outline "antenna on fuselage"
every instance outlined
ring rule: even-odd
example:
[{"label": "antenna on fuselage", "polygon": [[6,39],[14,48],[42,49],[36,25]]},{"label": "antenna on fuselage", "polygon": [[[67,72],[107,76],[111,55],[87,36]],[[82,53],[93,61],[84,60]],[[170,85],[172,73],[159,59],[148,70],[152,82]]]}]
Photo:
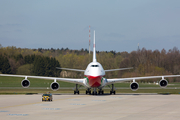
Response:
[{"label": "antenna on fuselage", "polygon": [[94,31],[94,38],[93,51],[93,62],[97,62],[96,57],[95,42],[95,29]]}]

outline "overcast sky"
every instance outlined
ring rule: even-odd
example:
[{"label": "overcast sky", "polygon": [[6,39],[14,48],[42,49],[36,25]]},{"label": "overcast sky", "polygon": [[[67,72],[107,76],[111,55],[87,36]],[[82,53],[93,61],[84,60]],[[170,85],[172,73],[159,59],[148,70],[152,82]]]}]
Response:
[{"label": "overcast sky", "polygon": [[[14,46],[24,48],[67,48],[80,50],[81,48],[88,49],[89,41],[89,24],[91,27],[91,41],[93,41],[93,30],[96,30],[96,46],[98,51],[112,51],[120,52],[125,51],[130,52],[137,49],[138,42],[141,48],[145,47],[147,49],[156,50],[156,49],[160,50],[164,49],[168,50],[174,47],[180,48],[180,0],[0,0],[0,43],[3,47],[10,46]],[[92,48],[92,42],[91,44],[91,50]]]}]

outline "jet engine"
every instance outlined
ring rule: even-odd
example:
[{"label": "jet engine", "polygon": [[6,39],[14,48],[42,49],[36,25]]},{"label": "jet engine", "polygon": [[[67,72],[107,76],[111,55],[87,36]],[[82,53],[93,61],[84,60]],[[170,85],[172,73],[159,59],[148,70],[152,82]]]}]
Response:
[{"label": "jet engine", "polygon": [[24,81],[23,79],[21,83],[22,87],[27,88],[30,86],[30,81],[28,79],[24,79]]},{"label": "jet engine", "polygon": [[52,84],[51,82],[50,88],[54,91],[58,90],[60,85],[58,84],[60,83],[54,82]]},{"label": "jet engine", "polygon": [[140,85],[136,82],[132,82],[130,85],[131,90],[134,91],[138,90],[139,86]]},{"label": "jet engine", "polygon": [[165,88],[168,84],[168,81],[165,79],[163,79],[159,81],[159,84],[161,88]]}]

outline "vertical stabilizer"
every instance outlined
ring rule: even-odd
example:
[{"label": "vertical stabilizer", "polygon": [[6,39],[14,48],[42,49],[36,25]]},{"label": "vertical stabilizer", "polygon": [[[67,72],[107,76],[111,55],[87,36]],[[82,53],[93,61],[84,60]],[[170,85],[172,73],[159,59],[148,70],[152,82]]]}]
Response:
[{"label": "vertical stabilizer", "polygon": [[90,29],[90,25],[89,28],[89,56],[90,54],[90,44],[91,40]]},{"label": "vertical stabilizer", "polygon": [[96,48],[95,43],[95,30],[94,33],[94,38],[93,51],[93,62],[97,62],[96,59],[96,53],[95,46]]}]

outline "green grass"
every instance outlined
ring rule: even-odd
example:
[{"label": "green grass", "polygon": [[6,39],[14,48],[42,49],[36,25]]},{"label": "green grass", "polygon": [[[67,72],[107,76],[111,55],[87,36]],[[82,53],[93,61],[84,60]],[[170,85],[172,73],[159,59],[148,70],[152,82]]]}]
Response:
[{"label": "green grass", "polygon": [[[25,78],[9,77],[2,77],[1,75],[0,80],[0,94],[23,94],[40,93],[44,93],[48,92],[55,93],[72,93],[73,95],[73,89],[75,86],[76,85],[72,83],[62,82],[58,81],[58,82],[60,85],[60,89],[57,91],[52,91],[51,89],[47,89],[45,88],[50,87],[50,84],[54,81],[52,80],[34,79],[29,79],[31,83],[30,87],[25,89],[26,88],[21,88],[21,81]],[[180,94],[180,89],[174,89],[177,88],[175,87],[180,88],[180,83],[169,83],[169,86],[166,88],[172,88],[170,89],[159,89],[159,85],[156,85],[152,83],[151,84],[145,83],[139,83],[140,90],[134,91],[133,91],[129,88],[130,84],[130,82],[126,82],[128,83],[116,83],[115,86],[117,88],[127,88],[125,89],[117,89],[116,92],[119,93],[165,93],[176,94]],[[105,87],[104,91],[105,93],[109,93],[110,89],[106,89],[109,87]],[[85,93],[85,90],[82,86],[82,89],[80,89],[80,93]],[[30,89],[34,87],[43,88],[41,89]],[[73,88],[71,89],[64,89],[66,88]],[[149,86],[152,89],[148,89]],[[145,89],[141,89],[142,88],[147,88]],[[17,87],[19,88],[14,88]]]}]

